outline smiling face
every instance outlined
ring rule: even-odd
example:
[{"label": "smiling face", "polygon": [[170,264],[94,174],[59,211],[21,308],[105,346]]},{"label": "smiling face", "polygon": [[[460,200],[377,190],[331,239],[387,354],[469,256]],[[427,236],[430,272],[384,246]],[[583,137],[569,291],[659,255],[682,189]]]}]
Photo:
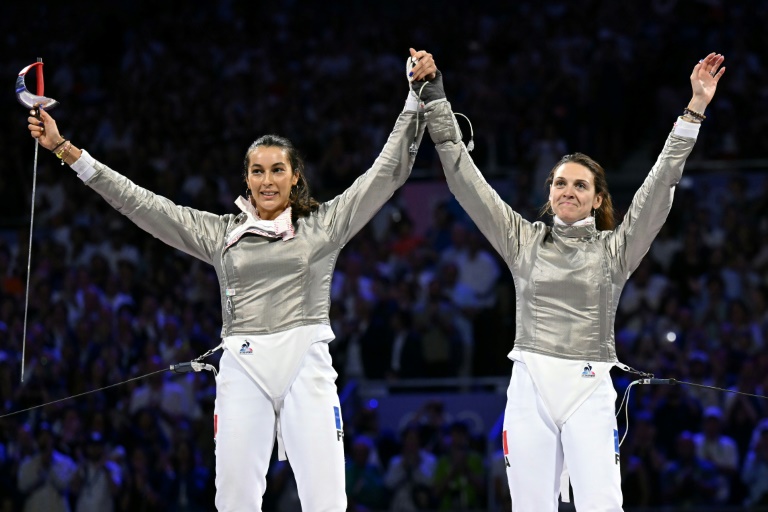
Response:
[{"label": "smiling face", "polygon": [[262,220],[273,220],[278,216],[289,206],[291,188],[298,183],[299,175],[293,171],[291,166],[289,156],[285,150],[279,147],[271,146],[257,146],[248,156],[248,161],[246,181],[251,194],[251,202],[256,208]]},{"label": "smiling face", "polygon": [[581,220],[590,215],[593,209],[598,209],[602,203],[602,196],[596,193],[594,183],[594,175],[586,166],[573,162],[565,162],[557,168],[550,186],[549,200],[553,211],[562,221],[568,224]]}]

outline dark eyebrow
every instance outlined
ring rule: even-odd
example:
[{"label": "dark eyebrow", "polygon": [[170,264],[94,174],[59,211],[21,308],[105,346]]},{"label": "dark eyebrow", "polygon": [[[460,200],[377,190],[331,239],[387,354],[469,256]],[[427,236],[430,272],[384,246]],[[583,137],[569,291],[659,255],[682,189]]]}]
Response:
[{"label": "dark eyebrow", "polygon": [[[576,183],[585,183],[589,184],[589,181],[585,179],[579,178],[578,178],[573,181]],[[558,180],[563,180],[567,181],[565,177],[561,176],[559,176],[553,179]]]},{"label": "dark eyebrow", "polygon": [[[286,166],[288,165],[282,162],[277,162],[272,165],[272,167],[283,165],[281,166]],[[251,168],[257,167],[261,168],[263,167],[261,164],[257,163],[253,163],[251,166]]]}]

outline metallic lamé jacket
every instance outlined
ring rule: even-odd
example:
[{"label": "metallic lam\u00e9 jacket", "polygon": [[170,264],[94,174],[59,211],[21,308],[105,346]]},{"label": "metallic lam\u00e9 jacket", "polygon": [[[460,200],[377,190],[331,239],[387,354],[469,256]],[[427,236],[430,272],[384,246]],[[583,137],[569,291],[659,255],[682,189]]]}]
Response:
[{"label": "metallic lam\u00e9 jacket", "polygon": [[506,262],[513,275],[516,291],[516,347],[522,350],[561,358],[591,361],[617,362],[613,327],[620,294],[628,278],[637,267],[666,219],[672,203],[674,190],[681,177],[685,162],[696,140],[670,134],[656,163],[635,196],[621,224],[612,231],[597,231],[593,225],[577,226],[555,225],[527,221],[506,204],[489,185],[475,166],[464,145],[449,103],[442,101],[428,105],[426,111],[428,129],[438,151],[450,189],[462,206]]},{"label": "metallic lam\u00e9 jacket", "polygon": [[[219,281],[223,323],[222,336],[271,334],[304,325],[329,324],[330,284],[338,254],[348,241],[364,226],[409,176],[415,157],[408,152],[416,134],[416,111],[406,111],[401,113],[382,151],[371,168],[340,195],[320,205],[319,210],[297,221],[295,237],[287,241],[259,236],[243,236],[232,246],[226,247],[227,235],[247,218],[245,213],[218,215],[180,206],[141,187],[99,162],[94,165],[96,172],[85,183],[141,228],[167,244],[214,266]],[[422,121],[416,143],[420,142],[425,127]]]}]

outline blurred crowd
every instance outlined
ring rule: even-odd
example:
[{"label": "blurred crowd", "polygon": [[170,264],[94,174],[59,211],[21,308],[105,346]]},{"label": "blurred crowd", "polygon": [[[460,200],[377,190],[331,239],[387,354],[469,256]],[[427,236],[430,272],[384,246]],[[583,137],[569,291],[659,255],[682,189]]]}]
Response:
[{"label": "blurred crowd", "polygon": [[[765,55],[768,2],[654,0],[648,3],[549,0],[449,9],[441,2],[328,3],[321,6],[291,0],[257,8],[246,2],[117,2],[107,11],[80,2],[52,5],[33,3],[0,6],[0,67],[9,78],[41,54],[46,62],[46,93],[63,103],[53,113],[64,136],[141,185],[184,205],[221,214],[234,211],[233,200],[244,191],[239,169],[246,147],[261,133],[288,135],[306,155],[313,195],[323,201],[340,192],[370,165],[384,143],[407,92],[402,71],[409,45],[433,51],[454,108],[471,116],[476,136],[473,157],[498,183],[504,199],[531,221],[538,218],[544,176],[562,153],[579,150],[595,156],[610,171],[635,154],[652,159],[689,96],[688,73],[698,59],[713,49],[726,55],[727,71],[690,160],[758,159],[768,144],[768,68]],[[124,219],[49,154],[40,154],[24,379],[20,384],[32,152],[23,109],[14,103],[9,90],[2,98],[0,237],[0,415],[151,373],[149,377],[0,420],[0,511],[210,511],[214,489],[213,403],[216,383],[210,373],[174,375],[161,371],[171,363],[189,360],[218,345],[221,321],[217,279],[211,267],[160,244]],[[508,270],[452,199],[434,204],[425,231],[399,193],[341,253],[333,282],[331,319],[337,338],[331,346],[340,389],[355,381],[442,377],[508,376],[515,329],[514,287]],[[697,175],[678,189],[671,217],[623,292],[615,326],[620,361],[657,376],[763,395],[768,391],[768,178],[734,172],[723,178]],[[629,397],[629,429],[620,453],[626,506],[768,505],[768,401],[689,386],[637,387]],[[350,401],[345,433],[348,493],[352,510],[481,510],[490,502],[509,507],[502,457],[486,455],[500,443],[442,416],[440,406],[430,402],[402,432],[381,432],[374,410]],[[267,503],[272,510],[294,510],[298,506],[289,466],[276,462],[270,472]],[[422,176],[441,180],[442,170],[427,139],[415,163]],[[620,398],[632,376],[617,371],[614,376]]]}]

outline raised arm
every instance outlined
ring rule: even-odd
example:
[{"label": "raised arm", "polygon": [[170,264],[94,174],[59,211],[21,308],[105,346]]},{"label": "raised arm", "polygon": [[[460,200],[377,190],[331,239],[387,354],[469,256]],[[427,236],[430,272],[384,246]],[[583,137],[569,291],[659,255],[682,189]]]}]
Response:
[{"label": "raised arm", "polygon": [[426,117],[428,129],[439,155],[449,188],[464,209],[493,246],[511,267],[521,248],[529,241],[535,229],[533,225],[506,204],[484,178],[474,163],[461,139],[461,133],[443,89],[441,73],[438,71],[432,87],[424,87],[422,94],[422,98],[426,104]]},{"label": "raised arm", "polygon": [[63,162],[69,164],[77,173],[79,178],[103,197],[112,206],[144,230],[169,245],[211,264],[217,245],[222,241],[228,218],[175,205],[172,201],[143,188],[93,158],[85,151],[81,150],[60,135],[55,121],[48,113],[40,109],[40,119],[29,117],[29,129],[33,137],[38,139],[43,147],[54,152]]},{"label": "raised arm", "polygon": [[725,72],[725,67],[721,67],[724,60],[722,55],[712,53],[695,66],[690,77],[693,95],[691,100],[669,135],[660,155],[641,187],[635,195],[623,221],[607,239],[608,250],[613,254],[619,263],[621,272],[627,277],[637,268],[666,219],[672,205],[675,188],[681,178],[685,162],[695,143],[701,123],[705,117],[704,113],[714,94],[719,80]]},{"label": "raised arm", "polygon": [[[328,230],[331,239],[342,247],[364,226],[407,179],[414,163],[417,149],[424,132],[423,112],[410,91],[403,111],[399,116],[391,133],[383,149],[370,168],[339,196],[321,205],[319,212]],[[436,69],[432,55],[424,51],[416,52],[412,50],[412,56],[420,60],[413,69],[414,77],[428,76]],[[422,120],[416,123],[420,115]]]}]

